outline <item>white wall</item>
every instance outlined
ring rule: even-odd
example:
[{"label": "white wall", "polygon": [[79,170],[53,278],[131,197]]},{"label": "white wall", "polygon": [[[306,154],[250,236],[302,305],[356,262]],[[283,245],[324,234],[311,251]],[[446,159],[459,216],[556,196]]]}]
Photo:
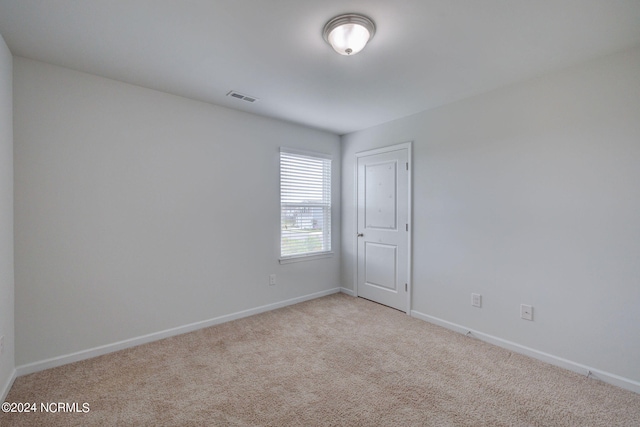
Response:
[{"label": "white wall", "polygon": [[[332,219],[336,253],[333,258],[279,266],[279,149],[281,145],[329,153],[334,156],[334,182],[340,183],[340,140],[336,135],[235,111],[22,58],[14,58],[15,148],[15,210],[16,364],[20,366],[80,351],[338,287],[340,258],[340,184],[333,186],[334,215]],[[269,287],[268,274],[277,273],[278,285]]]},{"label": "white wall", "polygon": [[[567,70],[348,135],[343,137],[343,274],[343,285],[353,284],[354,260],[354,156],[357,151],[414,140],[413,283],[413,309],[416,313],[479,331],[503,340],[635,381],[640,379],[640,48],[599,59]],[[519,319],[520,303],[534,305],[534,322]],[[483,295],[482,309],[470,307],[472,291]]]},{"label": "white wall", "polygon": [[12,56],[1,35],[0,38],[0,336],[4,336],[4,352],[0,356],[0,401],[4,400],[4,395],[13,377],[15,365],[14,360],[14,268],[13,229],[13,117],[12,94]]}]

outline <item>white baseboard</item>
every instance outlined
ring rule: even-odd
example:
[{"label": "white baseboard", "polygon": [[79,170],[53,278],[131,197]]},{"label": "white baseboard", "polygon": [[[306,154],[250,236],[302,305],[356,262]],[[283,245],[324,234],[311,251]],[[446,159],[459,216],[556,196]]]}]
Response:
[{"label": "white baseboard", "polygon": [[424,321],[464,334],[469,334],[473,337],[509,350],[580,374],[632,391],[636,393],[640,393],[640,382],[635,381],[621,376],[603,371],[578,363],[540,351],[506,340],[487,334],[450,322],[412,310],[411,316]]},{"label": "white baseboard", "polygon": [[73,353],[23,365],[16,367],[13,378],[91,358],[170,337],[190,332],[223,323],[276,309],[317,298],[340,292],[342,288],[337,287],[331,289],[310,294],[230,314],[198,322],[121,341]]},{"label": "white baseboard", "polygon": [[0,391],[0,402],[5,402],[5,400],[10,390],[17,375],[16,369],[14,369],[11,375],[3,386],[3,387]]},{"label": "white baseboard", "polygon": [[350,296],[355,297],[355,292],[353,290],[346,288],[343,287],[339,288],[341,292]]}]

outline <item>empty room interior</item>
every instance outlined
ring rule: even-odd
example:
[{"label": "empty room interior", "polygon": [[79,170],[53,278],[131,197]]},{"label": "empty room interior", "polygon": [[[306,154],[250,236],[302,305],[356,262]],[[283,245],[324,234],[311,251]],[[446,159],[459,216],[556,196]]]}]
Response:
[{"label": "empty room interior", "polygon": [[1,425],[22,425],[640,425],[640,2],[636,0],[449,1],[151,0],[30,1],[0,0],[0,361]]}]

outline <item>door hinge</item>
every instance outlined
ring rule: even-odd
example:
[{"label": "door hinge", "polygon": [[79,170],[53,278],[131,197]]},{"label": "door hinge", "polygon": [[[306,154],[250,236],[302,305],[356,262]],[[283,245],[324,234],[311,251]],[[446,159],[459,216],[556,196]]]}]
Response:
[{"label": "door hinge", "polygon": [[408,290],[408,285],[409,284],[405,283],[405,292],[409,291]]},{"label": "door hinge", "polygon": [[406,231],[410,231],[408,229],[408,222],[406,225]]},{"label": "door hinge", "polygon": [[406,162],[406,169],[408,172],[409,168],[409,164],[410,163]]}]

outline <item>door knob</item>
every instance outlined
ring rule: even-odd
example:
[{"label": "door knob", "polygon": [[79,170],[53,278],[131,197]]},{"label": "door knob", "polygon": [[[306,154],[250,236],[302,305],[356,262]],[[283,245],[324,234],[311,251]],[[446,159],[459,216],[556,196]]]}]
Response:
[{"label": "door knob", "polygon": [[359,233],[358,232],[357,237],[362,237],[365,235],[363,233]]}]

